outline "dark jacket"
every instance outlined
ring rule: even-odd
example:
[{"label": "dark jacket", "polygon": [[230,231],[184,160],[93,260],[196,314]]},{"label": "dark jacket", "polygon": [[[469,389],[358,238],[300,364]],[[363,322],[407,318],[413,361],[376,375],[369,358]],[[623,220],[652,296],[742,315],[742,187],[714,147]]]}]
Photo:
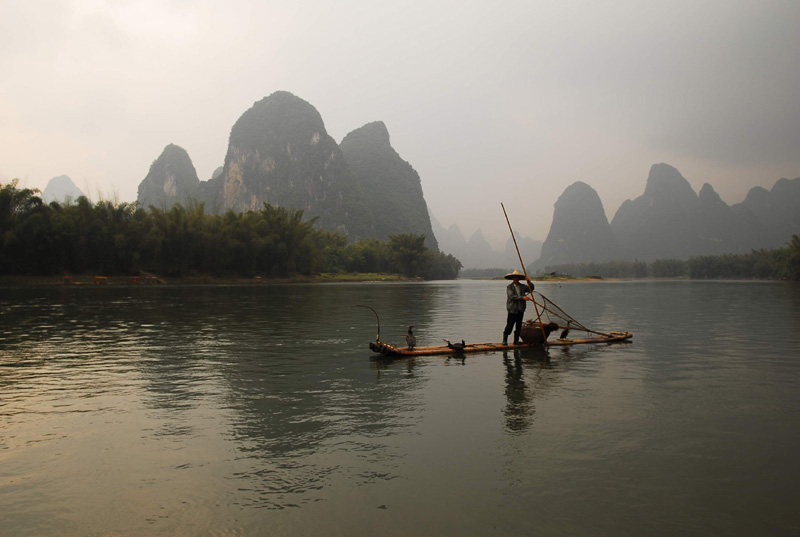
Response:
[{"label": "dark jacket", "polygon": [[530,292],[529,286],[521,282],[519,285],[519,290],[512,281],[507,287],[507,311],[510,313],[520,313],[525,311],[526,307],[526,302],[523,297],[525,294]]}]

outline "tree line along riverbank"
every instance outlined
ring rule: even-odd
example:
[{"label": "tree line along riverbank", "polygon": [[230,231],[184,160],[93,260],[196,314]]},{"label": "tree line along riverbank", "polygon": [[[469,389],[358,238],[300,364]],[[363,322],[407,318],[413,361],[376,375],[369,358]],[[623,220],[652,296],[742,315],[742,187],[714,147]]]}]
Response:
[{"label": "tree line along riverbank", "polygon": [[693,279],[748,279],[771,280],[800,280],[800,236],[794,235],[785,248],[755,250],[746,254],[731,254],[693,257],[687,260],[669,259],[660,259],[649,263],[642,261],[623,261],[598,263],[566,264],[549,266],[537,273],[536,277],[547,278],[569,277],[610,279],[676,278]]},{"label": "tree line along riverbank", "polygon": [[61,277],[65,275],[88,275],[110,278],[146,277],[146,272],[163,278],[262,279],[310,278],[318,275],[389,274],[406,278],[455,279],[461,267],[460,261],[453,256],[430,250],[424,245],[425,235],[399,234],[390,236],[387,240],[369,239],[351,242],[342,234],[321,230],[314,226],[314,220],[304,220],[302,211],[264,205],[260,210],[241,213],[230,211],[220,215],[207,215],[202,204],[176,205],[168,210],[138,208],[136,204],[101,201],[94,203],[82,196],[73,203],[43,203],[36,190],[17,188],[18,181],[0,186],[0,276]]},{"label": "tree line along riverbank", "polygon": [[[614,261],[548,265],[544,269],[536,270],[528,267],[528,274],[532,280],[541,281],[596,280],[621,279],[643,279],[647,278],[664,279],[749,279],[772,280],[800,280],[800,236],[794,235],[785,248],[755,250],[746,254],[730,254],[693,257],[687,260],[671,259],[659,259],[651,262],[639,261]],[[500,278],[512,269],[499,267],[479,269],[463,269],[459,275],[463,278],[486,279]]]}]

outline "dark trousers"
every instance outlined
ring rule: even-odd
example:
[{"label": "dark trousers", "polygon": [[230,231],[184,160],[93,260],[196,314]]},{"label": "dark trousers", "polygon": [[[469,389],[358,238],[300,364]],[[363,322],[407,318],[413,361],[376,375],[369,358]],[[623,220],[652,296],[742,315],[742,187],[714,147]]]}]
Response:
[{"label": "dark trousers", "polygon": [[507,323],[503,332],[504,340],[514,329],[514,341],[517,342],[520,336],[521,327],[523,320],[524,314],[524,310],[523,312],[513,313],[509,312],[507,318]]}]

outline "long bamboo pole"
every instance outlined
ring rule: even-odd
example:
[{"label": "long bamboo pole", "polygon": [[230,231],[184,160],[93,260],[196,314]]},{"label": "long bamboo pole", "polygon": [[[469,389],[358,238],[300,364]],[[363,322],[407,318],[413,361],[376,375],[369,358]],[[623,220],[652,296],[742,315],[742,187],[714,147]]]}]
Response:
[{"label": "long bamboo pole", "polygon": [[525,266],[520,253],[515,236],[506,211],[502,202],[501,204],[511,235],[526,281],[529,287],[531,303],[533,302],[538,322],[542,333],[544,346],[548,345],[547,340],[547,335],[544,328],[539,311],[538,306],[535,300],[531,286],[532,285],[528,277]]}]

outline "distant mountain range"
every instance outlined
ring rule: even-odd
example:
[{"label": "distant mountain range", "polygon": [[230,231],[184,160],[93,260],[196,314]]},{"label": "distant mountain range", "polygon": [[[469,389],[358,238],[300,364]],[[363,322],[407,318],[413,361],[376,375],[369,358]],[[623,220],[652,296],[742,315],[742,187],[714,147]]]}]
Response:
[{"label": "distant mountain range", "polygon": [[[465,268],[497,268],[508,269],[519,268],[520,262],[512,240],[509,236],[503,251],[494,250],[484,236],[480,229],[476,230],[471,237],[467,240],[458,226],[454,224],[445,229],[435,217],[431,216],[433,231],[437,238],[441,251],[452,255],[459,259]],[[518,230],[514,231],[523,261],[528,262],[539,258],[542,247],[542,242],[520,234]]]},{"label": "distant mountain range", "polygon": [[[350,240],[386,239],[395,233],[425,234],[427,247],[456,256],[466,268],[517,268],[520,262],[510,237],[503,251],[494,250],[479,230],[466,239],[457,224],[446,228],[430,215],[417,172],[391,146],[388,130],[382,121],[371,122],[347,134],[339,145],[327,133],[320,114],[310,103],[282,90],[254,103],[232,126],[225,162],[207,181],[200,181],[187,151],[170,143],[156,159],[138,188],[137,205],[167,210],[177,203],[203,202],[207,212],[260,210],[264,203],[303,211],[305,219],[315,218],[321,228],[345,234]],[[708,183],[696,194],[687,180],[673,167],[662,162],[651,167],[642,196],[622,203],[610,223],[595,189],[579,181],[566,188],[555,204],[552,224],[544,244],[515,231],[522,258],[536,269],[561,264],[626,260],[687,259],[692,256],[749,252],[754,249],[783,247],[800,229],[800,179],[780,179],[771,190],[753,187],[744,201],[729,207]],[[65,176],[53,178],[43,194],[44,201],[75,199],[84,194]]]},{"label": "distant mountain range", "polygon": [[533,267],[540,269],[559,264],[620,260],[688,259],[693,256],[746,253],[755,249],[783,247],[791,240],[792,235],[800,233],[800,179],[780,179],[770,191],[760,187],[753,188],[743,202],[729,207],[707,182],[697,194],[678,170],[666,163],[652,165],[643,195],[635,199],[624,201],[609,225],[598,194],[584,182],[570,185],[556,203],[550,232],[542,248],[542,255]]}]

